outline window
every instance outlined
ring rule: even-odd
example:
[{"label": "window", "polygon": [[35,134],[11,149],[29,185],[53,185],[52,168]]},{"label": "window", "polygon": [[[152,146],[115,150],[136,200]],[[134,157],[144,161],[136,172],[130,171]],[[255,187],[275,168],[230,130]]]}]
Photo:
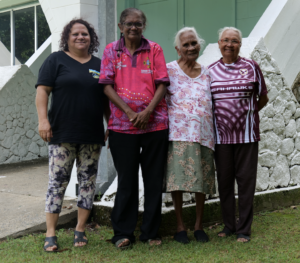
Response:
[{"label": "window", "polygon": [[0,66],[8,66],[11,64],[10,61],[11,41],[11,37],[10,18],[10,12],[3,12],[5,13],[0,13],[0,55],[2,59],[1,58]]},{"label": "window", "polygon": [[0,64],[0,66],[20,64],[24,64],[44,42],[51,34],[50,30],[40,4],[21,8],[15,10],[13,9],[7,12],[0,13],[0,55],[4,54],[5,59]]}]

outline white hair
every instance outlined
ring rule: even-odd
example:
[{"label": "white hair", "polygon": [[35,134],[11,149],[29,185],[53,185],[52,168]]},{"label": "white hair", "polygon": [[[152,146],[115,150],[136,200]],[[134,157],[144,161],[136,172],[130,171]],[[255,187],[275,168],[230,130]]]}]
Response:
[{"label": "white hair", "polygon": [[220,40],[222,36],[225,31],[229,30],[236,31],[234,32],[238,33],[241,43],[242,41],[242,32],[238,29],[234,27],[225,27],[220,29],[219,30],[218,32],[219,36],[219,40]]},{"label": "white hair", "polygon": [[181,35],[186,32],[191,32],[196,36],[197,40],[198,44],[199,42],[201,49],[202,47],[205,43],[205,42],[200,36],[197,32],[195,28],[193,27],[185,27],[181,29],[176,33],[174,43],[174,45],[178,47],[180,49],[181,42],[180,39]]}]

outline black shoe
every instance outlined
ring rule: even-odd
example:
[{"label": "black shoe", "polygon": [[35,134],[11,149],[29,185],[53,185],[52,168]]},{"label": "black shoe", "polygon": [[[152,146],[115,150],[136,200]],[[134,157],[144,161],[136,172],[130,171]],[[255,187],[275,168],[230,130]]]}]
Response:
[{"label": "black shoe", "polygon": [[187,244],[190,242],[187,235],[187,231],[180,231],[182,232],[175,233],[174,237],[174,241],[175,240],[180,243]]},{"label": "black shoe", "polygon": [[194,232],[194,236],[198,242],[208,242],[209,240],[209,239],[206,233],[202,230],[198,230]]}]

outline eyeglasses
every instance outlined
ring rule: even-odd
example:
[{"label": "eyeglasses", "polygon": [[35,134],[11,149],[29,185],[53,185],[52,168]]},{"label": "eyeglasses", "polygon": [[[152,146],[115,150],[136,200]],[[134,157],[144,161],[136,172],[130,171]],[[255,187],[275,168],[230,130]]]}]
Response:
[{"label": "eyeglasses", "polygon": [[124,24],[126,28],[132,28],[134,26],[137,28],[143,28],[144,24],[139,22],[134,23],[132,22],[126,22],[128,23],[124,22],[123,24]]},{"label": "eyeglasses", "polygon": [[220,40],[222,44],[227,44],[231,43],[233,45],[237,45],[241,43],[241,41],[235,40],[221,39]]}]

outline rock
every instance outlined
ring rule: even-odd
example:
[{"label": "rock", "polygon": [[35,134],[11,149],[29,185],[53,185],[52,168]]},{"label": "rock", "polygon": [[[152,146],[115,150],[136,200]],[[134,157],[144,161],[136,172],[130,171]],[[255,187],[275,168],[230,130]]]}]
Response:
[{"label": "rock", "polygon": [[282,98],[278,96],[275,100],[273,104],[274,110],[275,110],[275,114],[282,114],[287,106],[287,101],[282,99]]},{"label": "rock", "polygon": [[37,134],[36,133],[32,139],[32,141],[36,141],[42,138]]},{"label": "rock", "polygon": [[281,91],[280,89],[279,96],[281,98],[283,99],[281,100],[289,101],[291,99],[291,95],[289,90],[283,89]]},{"label": "rock", "polygon": [[280,135],[284,133],[285,129],[285,124],[283,116],[280,114],[276,114],[272,120],[272,124],[273,124],[272,130],[278,135]]},{"label": "rock", "polygon": [[269,103],[273,102],[278,96],[279,93],[277,89],[274,88],[268,91],[268,93]]},{"label": "rock", "polygon": [[32,142],[29,147],[29,151],[33,153],[34,154],[39,155],[40,151],[38,145],[34,142]]},{"label": "rock", "polygon": [[281,149],[281,153],[282,155],[286,155],[291,154],[294,150],[294,140],[290,138],[289,138],[282,140]]},{"label": "rock", "polygon": [[297,108],[294,116],[295,118],[296,119],[300,117],[300,108]]},{"label": "rock", "polygon": [[42,147],[40,149],[40,156],[43,157],[47,157],[48,155],[48,147],[46,146]]},{"label": "rock", "polygon": [[300,119],[299,117],[296,121],[296,128],[297,132],[300,132]]},{"label": "rock", "polygon": [[36,155],[30,152],[27,152],[29,153],[25,156],[27,157],[21,158],[25,161],[26,160],[32,160],[40,158]]},{"label": "rock", "polygon": [[263,61],[262,59],[261,66],[261,70],[266,72],[267,73],[277,73],[276,69],[271,64],[268,60],[264,59]]},{"label": "rock", "polygon": [[0,125],[4,125],[2,124],[6,123],[6,119],[1,113],[0,116]]},{"label": "rock", "polygon": [[288,164],[287,159],[285,156],[281,155],[277,158],[276,163],[276,165],[270,179],[270,183],[271,181],[273,186],[276,185],[275,187],[279,186],[282,187],[287,187],[290,181],[290,172]]},{"label": "rock", "polygon": [[17,154],[21,157],[25,157],[27,155],[28,151],[28,147],[24,147],[26,146],[22,143],[20,143],[18,144],[18,148],[19,154]]},{"label": "rock", "polygon": [[291,163],[292,167],[294,165],[300,165],[300,153],[299,153],[295,155],[292,160]]},{"label": "rock", "polygon": [[5,137],[5,133],[4,133],[0,131],[0,141],[2,141]]},{"label": "rock", "polygon": [[300,150],[300,133],[297,133],[296,137],[295,135],[295,147],[299,152]]},{"label": "rock", "polygon": [[275,87],[278,91],[282,89],[283,87],[283,81],[281,75],[275,74],[271,74],[267,77],[269,78],[271,82],[273,87]]},{"label": "rock", "polygon": [[274,129],[273,128],[273,124],[272,119],[265,117],[261,119],[260,124],[260,131],[261,133],[266,131]]},{"label": "rock", "polygon": [[259,143],[260,152],[267,151],[271,151],[275,152],[279,150],[281,146],[282,141],[274,132],[270,131],[260,135],[261,139],[261,140]]},{"label": "rock", "polygon": [[259,163],[257,169],[257,173],[256,190],[259,191],[263,191],[267,189],[269,185],[269,172],[268,168],[264,167],[262,167]]},{"label": "rock", "polygon": [[20,135],[22,135],[20,136],[25,135],[25,130],[23,128],[19,127],[17,127],[15,131],[15,133]]},{"label": "rock", "polygon": [[296,106],[295,102],[291,101],[289,101],[287,105],[287,109],[289,109],[291,111],[292,115],[295,114],[296,110]]},{"label": "rock", "polygon": [[4,139],[1,143],[1,145],[5,148],[10,149],[12,147],[13,143],[13,137],[8,137]]},{"label": "rock", "polygon": [[294,166],[290,169],[291,175],[290,185],[295,185],[300,184],[300,166],[296,165],[297,166]]},{"label": "rock", "polygon": [[264,114],[266,117],[270,118],[274,117],[275,113],[275,111],[273,105],[274,104],[267,104],[267,106],[263,109],[265,109]]},{"label": "rock", "polygon": [[36,133],[32,130],[28,130],[26,134],[27,137],[31,139],[32,137],[33,139],[33,137],[35,134]]},{"label": "rock", "polygon": [[261,166],[270,167],[275,167],[276,163],[276,159],[277,155],[276,152],[267,151],[267,152],[262,153],[264,154],[259,154],[258,158],[258,162]]},{"label": "rock", "polygon": [[13,137],[13,144],[14,144],[20,141],[21,137],[19,134],[14,134]]},{"label": "rock", "polygon": [[288,137],[293,138],[296,134],[297,130],[296,132],[296,123],[294,119],[293,119],[291,120],[290,120],[288,125],[286,126],[285,131],[285,136]]},{"label": "rock", "polygon": [[6,133],[5,134],[6,137],[9,137],[13,135],[15,130],[13,129],[7,129]]},{"label": "rock", "polygon": [[292,112],[288,109],[286,109],[283,114],[284,121],[286,125],[288,124],[291,119],[292,115]]},{"label": "rock", "polygon": [[18,121],[19,120],[15,119],[13,121],[13,127],[16,127],[18,125]]},{"label": "rock", "polygon": [[17,156],[13,156],[15,155],[12,156],[7,160],[3,163],[7,164],[10,163],[14,163],[18,162],[20,158]]},{"label": "rock", "polygon": [[9,115],[6,116],[7,121],[13,121],[13,118]]}]

